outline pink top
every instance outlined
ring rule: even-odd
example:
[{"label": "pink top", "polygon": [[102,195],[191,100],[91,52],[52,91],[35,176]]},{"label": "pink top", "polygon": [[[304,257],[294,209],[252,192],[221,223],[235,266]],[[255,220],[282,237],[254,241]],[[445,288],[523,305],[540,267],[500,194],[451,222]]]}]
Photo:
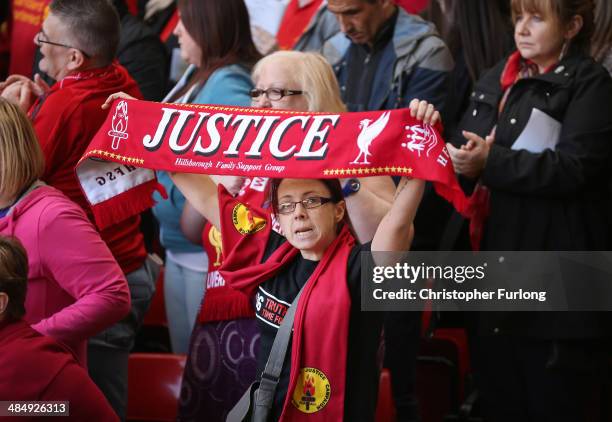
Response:
[{"label": "pink top", "polygon": [[120,320],[129,312],[130,306],[129,290],[123,273],[100,236],[79,207],[54,188],[41,184],[23,195],[4,218],[0,218],[0,234],[18,238],[27,250],[29,262],[29,276],[25,319],[37,331],[63,342],[72,349],[82,365],[86,367],[86,351],[87,339]]}]

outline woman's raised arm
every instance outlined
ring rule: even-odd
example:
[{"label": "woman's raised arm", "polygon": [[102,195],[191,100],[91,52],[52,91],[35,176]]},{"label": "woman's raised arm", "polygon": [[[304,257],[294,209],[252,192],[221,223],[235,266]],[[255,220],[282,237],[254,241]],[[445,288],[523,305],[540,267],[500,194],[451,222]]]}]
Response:
[{"label": "woman's raised arm", "polygon": [[[390,209],[382,219],[375,232],[371,247],[372,251],[391,251],[396,252],[409,250],[414,236],[413,222],[419,205],[423,196],[426,181],[402,177],[398,186]],[[435,125],[440,121],[440,115],[433,105],[415,98],[410,104],[411,116],[419,120],[424,124]]]},{"label": "woman's raised arm", "polygon": [[210,176],[203,174],[179,173],[170,173],[170,177],[176,186],[183,194],[193,207],[205,218],[218,229],[220,229],[220,215],[218,201],[217,186]]}]

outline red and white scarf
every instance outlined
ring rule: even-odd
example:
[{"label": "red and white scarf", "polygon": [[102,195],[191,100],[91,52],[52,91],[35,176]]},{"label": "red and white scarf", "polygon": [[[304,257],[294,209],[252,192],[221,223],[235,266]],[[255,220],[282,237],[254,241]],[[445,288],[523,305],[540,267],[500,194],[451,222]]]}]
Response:
[{"label": "red and white scarf", "polygon": [[452,203],[459,212],[466,211],[467,201],[457,182],[445,143],[437,128],[422,124],[411,116],[409,109],[354,113],[317,113],[188,104],[168,104],[129,100],[119,100],[114,103],[106,120],[79,163],[76,170],[83,189],[92,207],[97,223],[101,228],[140,212],[152,205],[151,192],[159,187],[152,169],[179,172],[270,177],[317,178],[338,178],[388,175],[407,176],[432,181],[437,192]]},{"label": "red and white scarf", "polygon": [[[209,258],[208,272],[206,283],[206,295],[201,307],[198,322],[203,323],[254,317],[254,311],[249,296],[240,291],[234,289],[229,286],[219,271],[224,261],[224,252],[221,232],[207,221],[204,228],[202,236],[203,246]],[[268,179],[256,177],[251,179],[247,179],[236,199],[247,206],[254,205],[262,208],[268,197]]]}]

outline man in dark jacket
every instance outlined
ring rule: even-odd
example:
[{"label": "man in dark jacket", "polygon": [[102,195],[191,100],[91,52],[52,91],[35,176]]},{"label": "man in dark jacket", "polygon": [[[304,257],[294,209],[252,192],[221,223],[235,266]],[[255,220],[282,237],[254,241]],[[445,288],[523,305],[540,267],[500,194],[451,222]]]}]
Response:
[{"label": "man in dark jacket", "polygon": [[450,53],[438,35],[433,25],[399,8],[390,0],[329,0],[326,11],[336,17],[341,32],[330,38],[324,44],[321,51],[334,68],[340,84],[343,98],[350,111],[393,109],[406,107],[413,98],[424,99],[434,104],[438,110],[443,110],[446,83],[448,74],[452,70],[453,62]]}]

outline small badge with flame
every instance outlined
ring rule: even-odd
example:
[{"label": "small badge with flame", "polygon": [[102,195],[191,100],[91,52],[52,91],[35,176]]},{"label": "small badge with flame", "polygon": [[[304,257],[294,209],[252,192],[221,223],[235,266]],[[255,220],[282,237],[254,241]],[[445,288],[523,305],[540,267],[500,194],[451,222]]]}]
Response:
[{"label": "small badge with flame", "polygon": [[232,213],[232,221],[234,226],[239,233],[244,236],[255,233],[263,229],[266,224],[266,220],[263,218],[255,216],[247,206],[241,203],[234,206]]},{"label": "small badge with flame", "polygon": [[331,396],[331,388],[330,383],[326,375],[320,370],[316,368],[306,367],[301,369],[292,398],[292,403],[296,408],[305,413],[314,413],[319,411],[325,407]]},{"label": "small badge with flame", "polygon": [[128,137],[127,131],[128,123],[129,118],[127,114],[128,110],[128,105],[126,101],[122,100],[117,105],[113,116],[111,125],[112,129],[107,134],[113,138],[112,147],[113,150],[118,150],[121,139],[127,139]]}]

